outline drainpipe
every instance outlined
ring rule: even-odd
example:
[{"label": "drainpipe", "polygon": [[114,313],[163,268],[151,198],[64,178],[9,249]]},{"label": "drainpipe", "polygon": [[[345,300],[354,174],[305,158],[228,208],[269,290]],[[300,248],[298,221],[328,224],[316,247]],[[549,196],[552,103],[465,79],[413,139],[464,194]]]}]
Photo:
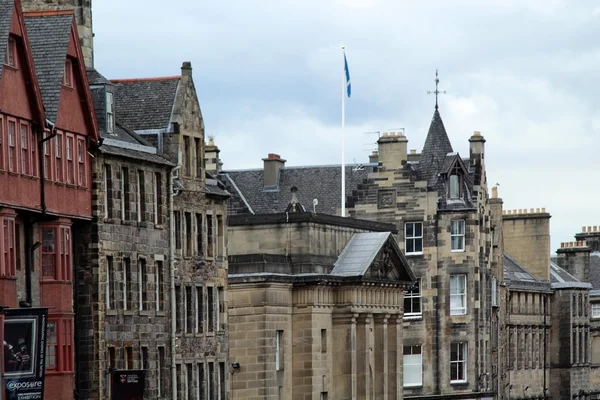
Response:
[{"label": "drainpipe", "polygon": [[171,364],[172,386],[172,399],[177,400],[177,388],[176,384],[177,380],[176,371],[176,309],[175,286],[175,264],[174,260],[175,254],[175,232],[174,211],[173,202],[174,204],[173,176],[174,172],[180,169],[181,165],[173,167],[170,171],[169,180],[169,194],[168,211],[170,220],[169,249],[170,292],[171,324]]},{"label": "drainpipe", "polygon": [[54,123],[49,120],[46,120],[46,127],[50,129],[50,135],[44,138],[44,136],[38,143],[38,161],[40,169],[40,200],[42,213],[42,217],[46,215],[45,189],[45,173],[44,156],[45,158],[44,149],[44,143],[52,139],[57,135],[56,130]]}]

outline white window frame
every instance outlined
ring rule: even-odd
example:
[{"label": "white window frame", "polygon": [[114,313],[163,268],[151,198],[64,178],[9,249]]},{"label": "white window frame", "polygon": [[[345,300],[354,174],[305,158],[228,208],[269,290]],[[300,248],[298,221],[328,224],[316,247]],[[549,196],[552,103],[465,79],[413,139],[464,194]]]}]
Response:
[{"label": "white window frame", "polygon": [[106,110],[107,120],[106,129],[107,133],[111,134],[114,133],[114,98],[113,93],[109,92],[106,92]]},{"label": "white window frame", "polygon": [[600,303],[591,303],[591,318],[594,319],[600,319]]},{"label": "white window frame", "polygon": [[[422,354],[422,345],[415,345],[413,346],[404,346],[404,351],[408,348],[412,351],[408,354],[405,352],[403,354],[403,366],[404,370],[403,379],[403,387],[421,387],[423,384],[423,377]],[[410,369],[411,367],[418,368],[420,372],[419,377],[419,381],[411,382],[407,382],[408,373],[406,374],[407,369]],[[415,352],[418,348],[418,353]]]},{"label": "white window frame", "polygon": [[[451,252],[465,252],[465,220],[451,220]],[[459,246],[455,248],[455,244],[454,240],[456,237],[459,241]]]},{"label": "white window frame", "polygon": [[449,176],[448,185],[449,183],[448,197],[451,199],[460,199],[460,176],[457,174],[453,174]]},{"label": "white window frame", "polygon": [[110,302],[110,297],[111,293],[110,288],[111,283],[110,278],[110,272],[109,268],[111,267],[114,262],[114,259],[113,261],[109,263],[109,259],[113,258],[109,256],[105,258],[106,262],[106,279],[105,281],[106,285],[105,290],[106,294],[105,298],[106,302],[106,309],[109,310],[111,309]]},{"label": "white window frame", "polygon": [[128,292],[127,269],[126,260],[127,259],[123,258],[121,263],[122,267],[123,281],[123,310],[127,311],[128,309]]},{"label": "white window frame", "polygon": [[[418,255],[423,254],[423,222],[416,221],[414,222],[405,222],[405,255]],[[415,235],[414,233],[417,225],[420,225],[421,229],[421,235],[419,236]],[[416,251],[414,249],[416,248],[415,244],[418,239],[422,240],[421,241],[421,246],[420,250]],[[409,240],[413,241],[413,251],[409,252],[408,249],[408,244]],[[413,232],[412,236],[408,236],[408,231],[407,227],[412,224]]]},{"label": "white window frame", "polygon": [[144,290],[143,286],[144,280],[142,268],[142,259],[138,259],[137,266],[138,264],[138,305],[139,311],[143,311],[144,310],[143,303],[143,290]]},{"label": "white window frame", "polygon": [[156,174],[157,173],[153,174],[153,206],[154,224],[158,224],[158,190],[157,183]]},{"label": "white window frame", "polygon": [[142,201],[141,184],[139,171],[136,171],[136,206],[137,222],[141,222],[142,221],[142,217],[141,212],[142,207],[141,203]]},{"label": "white window frame", "polygon": [[282,330],[278,330],[276,331],[275,350],[275,370],[278,371],[282,370],[281,360],[282,342],[283,331]]},{"label": "white window frame", "polygon": [[[405,293],[405,303],[409,298],[412,304],[413,299],[419,299],[419,304],[418,311],[410,310],[412,311],[407,311],[406,306],[404,312],[404,319],[418,319],[422,317],[422,278],[417,278],[416,287]],[[418,293],[415,294],[413,291],[415,288],[418,289]]]},{"label": "white window frame", "polygon": [[497,283],[497,278],[493,275],[491,278],[491,303],[492,307],[497,307],[498,305]]},{"label": "white window frame", "polygon": [[[164,261],[161,259],[155,259],[154,263],[155,275],[155,298],[156,302],[155,311],[160,312],[162,307],[160,299],[161,285],[162,281],[160,278],[162,275],[164,267]],[[161,265],[160,271],[158,266]]]},{"label": "white window frame", "polygon": [[[450,275],[450,315],[467,315],[467,274],[458,274],[456,275]],[[453,307],[453,303],[452,298],[462,298],[462,307]],[[453,291],[453,286],[452,282],[457,279],[459,283],[462,281],[462,292],[460,285],[457,291]]]},{"label": "white window frame", "polygon": [[[467,368],[468,366],[468,346],[467,342],[451,342],[450,359],[450,383],[466,383],[468,374]],[[462,364],[464,376],[460,377],[457,379],[452,379],[452,370],[453,364]],[[456,360],[452,359],[452,346],[458,346],[456,353],[460,357]]]},{"label": "white window frame", "polygon": [[[112,168],[105,164],[104,167],[104,178],[103,176],[104,182],[104,218],[109,218],[108,199],[109,199],[108,186],[108,169],[110,168],[112,173]],[[112,180],[112,175],[111,178]]]}]

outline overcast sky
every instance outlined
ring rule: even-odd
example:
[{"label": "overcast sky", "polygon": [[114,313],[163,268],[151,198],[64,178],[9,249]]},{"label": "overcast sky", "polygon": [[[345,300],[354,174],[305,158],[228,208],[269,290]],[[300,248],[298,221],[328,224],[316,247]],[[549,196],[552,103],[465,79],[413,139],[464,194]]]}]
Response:
[{"label": "overcast sky", "polygon": [[367,163],[369,153],[376,148],[376,136],[365,132],[405,129],[410,148],[421,150],[434,109],[434,98],[425,92],[434,89],[435,68],[440,70],[440,89],[449,91],[440,97],[440,111],[455,151],[468,157],[468,139],[476,129],[486,137],[486,162],[490,186],[498,182],[505,209],[545,207],[551,213],[552,251],[563,241],[571,241],[582,225],[600,225],[600,209],[597,205],[600,158],[594,147],[600,134],[599,93],[597,81],[600,76],[600,5],[595,1],[529,0],[455,0],[451,1],[349,0],[222,0],[215,2],[191,0],[106,0],[94,2],[95,66],[107,78],[125,78],[178,75],[182,61],[192,61],[194,78],[208,134],[215,136],[226,169],[261,168],[261,159],[271,152],[280,154],[289,165],[340,164],[342,44],[346,46],[353,91],[346,107],[346,160]]}]

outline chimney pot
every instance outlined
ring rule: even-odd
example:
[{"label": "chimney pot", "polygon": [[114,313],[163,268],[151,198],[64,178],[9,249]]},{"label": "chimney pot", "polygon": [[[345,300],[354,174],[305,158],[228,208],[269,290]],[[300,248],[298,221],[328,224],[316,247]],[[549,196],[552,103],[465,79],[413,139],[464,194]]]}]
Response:
[{"label": "chimney pot", "polygon": [[498,189],[495,185],[492,189],[492,197],[493,199],[497,199],[498,197]]},{"label": "chimney pot", "polygon": [[480,131],[474,131],[473,137],[474,136],[481,136],[481,135]]},{"label": "chimney pot", "polygon": [[546,209],[544,208],[542,208],[542,213],[545,213],[546,211]]},{"label": "chimney pot", "polygon": [[269,153],[268,155],[268,159],[280,159],[280,155],[273,153]]},{"label": "chimney pot", "polygon": [[182,76],[192,75],[192,67],[191,62],[187,61],[182,63],[182,67],[181,68],[182,72]]},{"label": "chimney pot", "polygon": [[590,226],[588,226],[588,232],[592,232],[592,227]]},{"label": "chimney pot", "polygon": [[586,227],[584,226],[582,226],[582,232],[586,233],[584,232],[586,232]]},{"label": "chimney pot", "polygon": [[598,226],[594,226],[593,231],[596,232],[597,232]]},{"label": "chimney pot", "polygon": [[416,149],[411,149],[410,152],[411,155],[416,155],[417,152]]}]

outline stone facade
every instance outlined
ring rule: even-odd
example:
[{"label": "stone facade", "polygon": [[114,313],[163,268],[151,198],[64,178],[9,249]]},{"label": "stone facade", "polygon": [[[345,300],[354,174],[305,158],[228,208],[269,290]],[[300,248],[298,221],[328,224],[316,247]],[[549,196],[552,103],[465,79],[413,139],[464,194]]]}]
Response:
[{"label": "stone facade", "polygon": [[[258,215],[254,218],[230,216],[229,236],[230,250],[229,290],[230,356],[232,364],[232,398],[257,399],[364,399],[403,399],[402,374],[403,293],[414,284],[414,278],[391,233],[393,226],[345,218],[299,212],[286,214]],[[377,256],[365,264],[365,272],[339,275],[344,263],[344,254],[354,248],[356,234],[383,230],[391,249],[396,248],[386,276],[382,278],[376,271],[385,264],[384,259],[388,247],[376,247]],[[364,249],[366,242],[356,248]]]}]

